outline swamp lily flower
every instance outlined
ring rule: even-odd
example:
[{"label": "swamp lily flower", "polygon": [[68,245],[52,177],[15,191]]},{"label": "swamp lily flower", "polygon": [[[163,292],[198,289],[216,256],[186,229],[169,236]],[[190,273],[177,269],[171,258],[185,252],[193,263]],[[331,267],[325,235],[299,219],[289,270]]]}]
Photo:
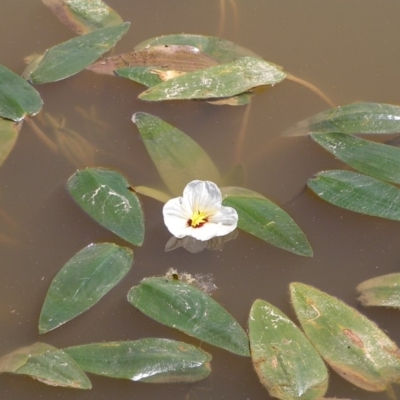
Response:
[{"label": "swamp lily flower", "polygon": [[222,206],[222,195],[217,185],[209,181],[194,180],[187,185],[183,192],[183,196],[169,200],[163,207],[164,222],[170,232],[177,238],[181,238],[189,236],[202,241],[208,240],[214,237],[227,235],[237,227],[238,215],[234,208]]}]

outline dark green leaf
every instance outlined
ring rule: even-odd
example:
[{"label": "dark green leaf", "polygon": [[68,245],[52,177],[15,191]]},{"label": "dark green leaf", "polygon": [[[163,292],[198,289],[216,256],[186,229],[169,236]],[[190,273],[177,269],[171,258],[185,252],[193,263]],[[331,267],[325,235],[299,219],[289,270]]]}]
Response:
[{"label": "dark green leaf", "polygon": [[181,342],[165,339],[147,338],[135,341],[98,343],[67,348],[63,350],[72,357],[84,371],[113,378],[120,378],[138,381],[156,383],[187,382],[193,382],[203,379],[209,375],[211,356],[203,351],[191,345]]},{"label": "dark green leaf", "polygon": [[275,246],[294,253],[305,256],[312,256],[313,252],[311,247],[304,234],[298,226],[288,214],[274,203],[257,193],[243,188],[235,187],[225,187],[220,189],[224,196],[223,205],[233,207],[237,212],[239,216],[238,227],[243,230]]},{"label": "dark green leaf", "polygon": [[349,210],[368,215],[375,216],[400,221],[400,190],[396,187],[382,181],[354,172],[342,170],[333,170],[318,173],[316,177],[308,181],[308,186],[317,196],[330,203]]},{"label": "dark green leaf", "polygon": [[392,383],[400,381],[400,351],[396,346],[377,325],[355,310],[337,299],[310,286],[299,283],[292,283],[290,286],[292,302],[297,316],[304,331],[319,353],[332,368],[345,379],[366,390],[375,391],[386,391]]},{"label": "dark green leaf", "polygon": [[400,148],[382,144],[376,143],[349,135],[340,133],[328,133],[326,134],[311,134],[312,139],[341,160],[353,168],[361,172],[374,177],[380,179],[395,183],[400,183]]},{"label": "dark green leaf", "polygon": [[0,117],[6,118],[15,121],[20,121],[27,115],[35,115],[42,109],[43,102],[38,92],[24,79],[2,65],[0,63]]},{"label": "dark green leaf", "polygon": [[72,30],[79,34],[87,33],[102,28],[118,25],[123,23],[123,21],[119,15],[102,1],[100,0],[95,1],[91,0],[42,0],[43,3],[52,10],[52,11],[58,18],[62,22]]},{"label": "dark green leaf", "polygon": [[100,224],[130,243],[138,246],[142,245],[144,238],[144,218],[140,202],[136,194],[129,190],[130,186],[125,177],[115,171],[99,168],[89,168],[84,170],[80,170],[70,177],[67,186],[69,192],[74,199],[82,208],[87,213]]},{"label": "dark green leaf", "polygon": [[109,243],[92,244],[81,250],[70,259],[57,274],[50,285],[41,311],[39,323],[39,333],[45,333],[56,328],[86,311],[95,304],[127,274],[131,267],[133,260],[133,254],[131,249],[125,248]]},{"label": "dark green leaf", "polygon": [[192,139],[181,131],[160,119],[149,114],[138,112],[133,115],[132,120],[137,126],[142,137],[147,150],[165,184],[174,196],[181,195],[185,186],[191,181],[196,179],[201,180],[209,180],[218,184],[220,177],[218,170],[206,152]]},{"label": "dark green leaf", "polygon": [[364,281],[357,286],[357,290],[360,294],[359,301],[366,306],[380,306],[400,308],[400,273],[394,273],[377,277]]},{"label": "dark green leaf", "polygon": [[230,97],[247,91],[255,87],[265,85],[273,85],[285,79],[286,75],[272,64],[258,58],[248,57],[243,57],[229,63],[223,64],[208,68],[188,73],[166,81],[150,88],[141,94],[139,98],[150,101],[193,99],[205,99],[225,97]]},{"label": "dark green leaf", "polygon": [[195,287],[178,280],[172,280],[165,278],[149,278],[144,280],[137,286],[132,288],[128,295],[128,302],[148,316],[163,324],[177,329],[200,340],[242,356],[249,356],[249,345],[247,335],[235,319],[223,308],[208,295]]},{"label": "dark green leaf", "polygon": [[18,123],[0,118],[0,166],[2,165],[10,153],[14,146],[16,142],[20,128],[21,128],[22,123]]},{"label": "dark green leaf", "polygon": [[250,343],[253,365],[261,382],[267,389],[271,396],[286,400],[299,399],[306,400],[318,399],[324,396],[328,385],[328,374],[324,363],[314,348],[297,326],[284,314],[279,310],[263,300],[256,300],[252,306],[248,322]]},{"label": "dark green leaf", "polygon": [[366,134],[391,134],[400,132],[400,107],[388,104],[376,103],[356,103],[327,110],[300,122],[287,129],[283,134],[289,136],[296,136],[307,135],[310,133],[331,133],[335,132],[349,134],[365,133]]},{"label": "dark green leaf", "polygon": [[72,39],[47,50],[44,54],[42,58],[33,69],[28,66],[30,72],[27,79],[34,83],[44,83],[57,81],[71,76],[79,72],[95,61],[114,46],[128,29],[130,25],[128,22],[120,25],[108,27],[96,30],[90,33]]},{"label": "dark green leaf", "polygon": [[153,73],[155,67],[141,66],[135,67],[130,67],[118,69],[115,71],[116,75],[126,78],[141,84],[145,86],[150,87],[154,86],[162,82],[161,79],[157,73]]},{"label": "dark green leaf", "polygon": [[0,358],[0,372],[6,372],[27,375],[44,383],[53,386],[59,386],[83,389],[91,389],[91,384],[88,378],[77,364],[68,354],[49,345],[42,343],[35,343],[33,345],[21,348]]}]

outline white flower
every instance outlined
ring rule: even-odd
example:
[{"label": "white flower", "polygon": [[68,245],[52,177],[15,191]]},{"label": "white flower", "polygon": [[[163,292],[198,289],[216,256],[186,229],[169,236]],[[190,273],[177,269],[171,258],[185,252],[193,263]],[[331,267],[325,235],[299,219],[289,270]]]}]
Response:
[{"label": "white flower", "polygon": [[231,207],[222,206],[222,195],[217,185],[209,181],[194,180],[185,187],[182,197],[175,198],[170,200],[164,205],[163,210],[164,222],[168,229],[175,237],[180,238],[190,236],[202,241],[208,240],[214,237],[227,235],[235,229],[237,225],[238,217],[236,210]]}]

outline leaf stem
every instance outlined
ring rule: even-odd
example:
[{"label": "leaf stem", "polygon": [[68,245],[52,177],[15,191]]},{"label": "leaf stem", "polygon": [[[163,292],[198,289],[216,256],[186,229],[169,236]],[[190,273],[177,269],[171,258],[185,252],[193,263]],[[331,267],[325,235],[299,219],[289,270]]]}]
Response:
[{"label": "leaf stem", "polygon": [[46,136],[46,135],[30,117],[26,117],[25,120],[32,130],[43,143],[51,150],[55,153],[58,153],[58,146],[50,139]]},{"label": "leaf stem", "polygon": [[244,145],[247,128],[250,114],[251,107],[251,103],[249,103],[245,108],[245,110],[241,123],[237,138],[237,141],[234,161],[234,165],[237,165],[241,163],[242,156]]}]

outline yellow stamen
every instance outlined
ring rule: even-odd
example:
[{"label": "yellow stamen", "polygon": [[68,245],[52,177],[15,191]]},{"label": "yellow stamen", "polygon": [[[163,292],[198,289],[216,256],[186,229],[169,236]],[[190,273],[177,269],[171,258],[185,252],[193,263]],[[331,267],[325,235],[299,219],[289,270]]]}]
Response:
[{"label": "yellow stamen", "polygon": [[207,216],[204,212],[200,211],[195,211],[192,216],[192,218],[188,220],[188,226],[193,226],[191,227],[197,228],[202,226],[208,221],[208,217]]}]

